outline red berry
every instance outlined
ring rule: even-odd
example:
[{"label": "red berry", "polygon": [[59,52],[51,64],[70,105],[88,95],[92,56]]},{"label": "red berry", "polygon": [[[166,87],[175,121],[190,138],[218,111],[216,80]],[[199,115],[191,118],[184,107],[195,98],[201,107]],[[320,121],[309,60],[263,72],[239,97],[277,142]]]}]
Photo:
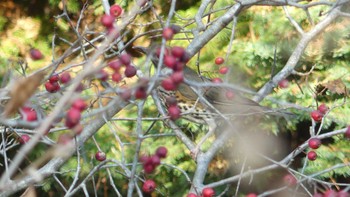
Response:
[{"label": "red berry", "polygon": [[60,76],[60,81],[63,85],[64,84],[68,83],[71,79],[70,73],[68,72],[63,72]]},{"label": "red berry", "polygon": [[112,27],[115,20],[115,19],[114,17],[110,15],[104,14],[101,19],[101,22],[103,26],[108,27]]},{"label": "red berry", "polygon": [[250,193],[245,196],[247,197],[256,197],[258,196],[254,193]]},{"label": "red berry", "polygon": [[54,83],[54,82],[58,82],[59,80],[59,75],[58,74],[54,74],[49,78],[49,82]]},{"label": "red berry", "polygon": [[293,175],[289,174],[286,174],[283,178],[283,180],[286,185],[290,185],[292,186],[297,184],[297,180],[296,179]]},{"label": "red berry", "polygon": [[135,96],[136,99],[143,99],[147,98],[147,93],[145,88],[144,87],[140,87],[136,89]]},{"label": "red berry", "polygon": [[160,146],[162,147],[158,147],[155,154],[160,158],[165,158],[167,156],[167,152],[168,152],[166,147]]},{"label": "red berry", "polygon": [[155,166],[153,164],[149,163],[145,163],[143,166],[144,172],[147,174],[149,174],[153,172],[155,168]]},{"label": "red berry", "polygon": [[121,55],[120,58],[121,63],[127,66],[130,65],[131,61],[131,56],[129,54],[125,53]]},{"label": "red berry", "polygon": [[164,38],[167,40],[171,40],[173,38],[174,34],[174,33],[173,29],[172,29],[168,27],[169,28],[165,28],[163,31],[163,35],[162,33],[163,37]]},{"label": "red berry", "polygon": [[73,138],[73,136],[71,136],[71,135],[67,133],[65,133],[61,134],[58,138],[57,143],[63,145],[65,145],[71,142]]},{"label": "red berry", "polygon": [[104,152],[98,151],[95,155],[96,160],[101,161],[107,160],[106,159],[106,154]]},{"label": "red berry", "polygon": [[186,195],[188,196],[186,197],[200,197],[195,194],[191,193],[190,193]]},{"label": "red berry", "polygon": [[202,191],[202,196],[205,197],[211,197],[215,195],[215,191],[211,188],[204,188]]},{"label": "red berry", "polygon": [[183,82],[184,80],[184,75],[182,71],[176,71],[178,72],[174,72],[170,77],[175,84],[178,84]]},{"label": "red berry", "polygon": [[224,63],[224,58],[220,57],[217,57],[215,60],[215,64],[218,65],[220,65]]},{"label": "red berry", "polygon": [[112,74],[112,80],[117,83],[121,81],[122,79],[122,75],[120,73],[116,72]]},{"label": "red berry", "polygon": [[323,103],[318,107],[318,109],[322,114],[326,114],[328,112],[329,108]]},{"label": "red berry", "polygon": [[316,160],[317,156],[317,153],[314,151],[309,151],[307,155],[307,156],[310,161],[312,161]]},{"label": "red berry", "polygon": [[172,47],[171,52],[173,56],[177,58],[181,58],[185,53],[185,49],[181,47],[177,46],[173,46],[175,47]]},{"label": "red berry", "polygon": [[127,65],[129,66],[126,66],[126,68],[124,72],[125,76],[129,78],[130,78],[136,75],[137,71],[135,67],[131,65]]},{"label": "red berry", "polygon": [[118,5],[114,5],[110,7],[110,14],[115,17],[119,17],[122,13],[123,9]]},{"label": "red berry", "polygon": [[318,149],[319,148],[321,144],[321,140],[317,138],[311,138],[308,142],[309,147],[313,149]]},{"label": "red berry", "polygon": [[104,81],[108,80],[109,75],[108,74],[104,69],[102,69],[96,74],[96,78],[102,81]]},{"label": "red berry", "polygon": [[214,83],[222,83],[223,82],[221,78],[213,78],[212,81]]},{"label": "red berry", "polygon": [[169,106],[168,109],[168,115],[169,115],[171,120],[176,120],[181,117],[181,112],[180,108],[176,105],[171,105],[173,106]]},{"label": "red berry", "polygon": [[226,66],[224,66],[220,68],[219,71],[220,74],[227,74],[229,70],[230,69]]},{"label": "red berry", "polygon": [[164,78],[161,84],[164,89],[168,91],[171,91],[176,90],[177,87],[175,83],[172,79],[173,78],[166,78],[165,80]]},{"label": "red berry", "polygon": [[151,157],[151,161],[153,165],[153,166],[157,166],[160,165],[160,157],[158,155],[154,155],[152,156]]},{"label": "red berry", "polygon": [[235,97],[235,93],[231,90],[227,90],[225,94],[226,98],[230,100],[231,100]]},{"label": "red berry", "polygon": [[19,109],[21,116],[24,121],[32,122],[37,120],[37,114],[35,110],[33,108],[29,107],[23,107]]},{"label": "red berry", "polygon": [[69,128],[71,128],[78,124],[81,118],[81,114],[80,110],[74,108],[70,108],[67,113],[66,118],[66,126]]},{"label": "red berry", "polygon": [[75,100],[74,101],[72,105],[72,108],[78,109],[79,111],[83,111],[87,108],[87,104],[86,103],[83,99],[79,98]]},{"label": "red berry", "polygon": [[289,85],[289,81],[286,79],[284,79],[278,82],[278,86],[281,88],[287,88]]},{"label": "red berry", "polygon": [[320,111],[316,110],[315,110],[313,111],[312,111],[310,115],[311,115],[312,119],[317,122],[321,121],[323,117],[323,115]]},{"label": "red berry", "polygon": [[142,189],[145,193],[150,193],[154,191],[156,187],[156,186],[155,182],[151,179],[148,179],[150,180],[146,180],[143,184]]},{"label": "red berry", "polygon": [[185,51],[184,55],[180,58],[180,61],[184,63],[187,63],[190,59],[190,58],[189,54]]},{"label": "red berry", "polygon": [[54,93],[60,90],[60,85],[56,82],[51,83],[51,81],[50,83],[49,81],[45,83],[45,88],[48,92],[53,93]]},{"label": "red berry", "polygon": [[337,197],[337,192],[331,189],[329,189],[324,193],[323,197]]},{"label": "red berry", "polygon": [[20,144],[24,144],[28,142],[30,140],[30,136],[26,134],[24,134],[20,136],[19,141]]},{"label": "red berry", "polygon": [[345,130],[344,137],[346,137],[348,139],[350,139],[350,126],[348,126],[346,132]]},{"label": "red berry", "polygon": [[164,64],[168,67],[173,69],[175,67],[176,63],[177,62],[175,57],[171,55],[166,55],[164,58]]},{"label": "red berry", "polygon": [[30,55],[33,60],[39,60],[43,58],[43,56],[40,50],[33,48],[31,49],[30,50]]},{"label": "red berry", "polygon": [[108,66],[116,72],[120,72],[119,71],[122,65],[122,62],[121,61],[117,59],[118,60],[114,60],[108,63]]}]

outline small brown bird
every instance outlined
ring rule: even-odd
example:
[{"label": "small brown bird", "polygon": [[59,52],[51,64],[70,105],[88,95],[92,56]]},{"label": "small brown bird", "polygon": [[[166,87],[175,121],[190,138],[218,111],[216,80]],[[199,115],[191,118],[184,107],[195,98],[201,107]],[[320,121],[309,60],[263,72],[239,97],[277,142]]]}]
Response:
[{"label": "small brown bird", "polygon": [[[178,107],[180,108],[182,114],[181,117],[193,122],[200,124],[207,124],[209,127],[209,131],[205,137],[197,144],[197,150],[205,140],[211,135],[212,135],[217,125],[217,121],[224,118],[232,119],[232,117],[239,117],[256,114],[274,113],[271,109],[261,106],[257,103],[243,96],[236,90],[222,87],[215,84],[209,79],[198,74],[187,66],[183,66],[183,71],[185,82],[178,84],[176,91],[167,91],[162,86],[158,86],[157,89],[158,94],[163,105],[168,107],[167,98],[172,97],[176,99]],[[154,65],[157,66],[159,61],[158,57],[154,54],[154,50],[148,48],[136,46],[135,49],[147,55],[151,55],[151,59]],[[232,93],[231,96],[226,95],[228,91]],[[163,65],[162,69],[170,69]],[[196,150],[192,151],[196,154]]]}]

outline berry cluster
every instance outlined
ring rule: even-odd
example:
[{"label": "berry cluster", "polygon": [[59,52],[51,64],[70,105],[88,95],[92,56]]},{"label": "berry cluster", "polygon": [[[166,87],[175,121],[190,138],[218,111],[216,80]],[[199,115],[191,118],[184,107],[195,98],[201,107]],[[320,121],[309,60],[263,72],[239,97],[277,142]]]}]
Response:
[{"label": "berry cluster", "polygon": [[328,111],[329,109],[325,104],[321,104],[318,108],[318,109],[311,112],[310,114],[313,120],[317,122],[320,122],[324,116]]},{"label": "berry cluster", "polygon": [[144,155],[140,157],[140,160],[143,165],[144,172],[148,174],[153,172],[158,165],[160,165],[160,159],[166,158],[167,154],[167,150],[166,148],[161,146],[162,147],[158,147],[154,155],[152,155],[148,156]]},{"label": "berry cluster", "polygon": [[117,83],[121,81],[123,77],[122,76],[120,72],[120,68],[121,70],[122,66],[126,66],[125,67],[124,73],[125,77],[130,78],[135,76],[137,72],[137,69],[132,65],[131,64],[131,57],[129,54],[123,53],[119,58],[119,59],[112,60],[112,61],[108,63],[109,68],[113,69],[112,80]]},{"label": "berry cluster", "polygon": [[203,195],[199,196],[193,193],[190,193],[186,196],[189,197],[213,197],[215,195],[215,191],[211,188],[209,187],[207,187],[202,190],[202,194]]},{"label": "berry cluster", "polygon": [[63,72],[60,76],[57,74],[53,74],[48,80],[45,84],[45,87],[48,92],[53,93],[54,93],[60,90],[61,88],[59,82],[62,84],[67,84],[71,79],[70,73],[68,72]]},{"label": "berry cluster", "polygon": [[312,196],[315,197],[349,197],[350,195],[347,191],[342,190],[338,192],[332,189],[327,189],[323,194],[321,193],[316,193]]},{"label": "berry cluster", "polygon": [[[313,138],[311,138],[308,142],[309,147],[313,149],[318,149],[321,145],[321,140],[315,137]],[[314,151],[312,150],[308,152],[307,155],[308,159],[311,161],[312,161],[316,160],[317,156],[317,153]]]},{"label": "berry cluster", "polygon": [[119,37],[119,33],[117,29],[115,28],[114,23],[116,18],[120,17],[123,12],[123,9],[117,4],[110,7],[110,14],[104,14],[101,18],[101,24],[107,28],[107,34],[109,35],[113,35],[113,38],[115,38]]}]

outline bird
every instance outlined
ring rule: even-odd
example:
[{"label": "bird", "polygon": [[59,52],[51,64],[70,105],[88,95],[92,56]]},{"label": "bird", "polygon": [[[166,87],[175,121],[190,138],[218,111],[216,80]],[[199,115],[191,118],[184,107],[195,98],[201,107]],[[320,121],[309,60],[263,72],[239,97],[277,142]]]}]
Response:
[{"label": "bird", "polygon": [[[262,106],[258,103],[242,95],[236,90],[220,86],[214,84],[211,79],[202,76],[185,64],[182,69],[185,82],[178,84],[176,90],[171,91],[165,90],[160,84],[157,88],[157,93],[164,107],[169,107],[169,98],[174,98],[181,112],[181,117],[191,122],[208,125],[209,128],[207,134],[200,140],[195,149],[191,151],[195,156],[197,153],[201,146],[206,140],[209,137],[213,134],[218,125],[219,121],[225,118],[229,119],[251,115],[258,114],[275,113],[275,111],[269,108]],[[153,64],[157,67],[159,60],[155,51],[155,47],[149,47],[133,46],[134,49],[144,54],[149,55]],[[169,73],[169,68],[163,65],[161,70],[168,70],[163,73]],[[227,92],[234,93],[229,96],[228,97]],[[212,84],[214,85],[205,85],[201,86],[201,84]]]}]

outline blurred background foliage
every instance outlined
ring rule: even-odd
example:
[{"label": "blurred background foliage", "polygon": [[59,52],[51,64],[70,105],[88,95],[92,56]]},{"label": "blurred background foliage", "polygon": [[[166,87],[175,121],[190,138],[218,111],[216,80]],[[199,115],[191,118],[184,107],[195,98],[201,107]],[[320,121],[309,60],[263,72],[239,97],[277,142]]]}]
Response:
[{"label": "blurred background foliage", "polygon": [[[350,106],[342,104],[348,93],[346,89],[341,93],[328,89],[320,91],[329,85],[350,87],[349,65],[350,49],[349,37],[350,29],[349,21],[339,19],[310,44],[298,64],[297,71],[307,73],[315,65],[312,74],[303,76],[297,75],[288,76],[290,86],[285,89],[275,88],[273,93],[261,104],[277,108],[284,107],[275,101],[297,104],[309,110],[289,109],[298,116],[287,122],[268,120],[262,128],[286,141],[288,146],[278,154],[279,159],[310,137],[309,130],[311,123],[309,113],[321,102],[325,103],[333,109],[326,118],[321,133],[345,127],[349,122]],[[281,7],[252,7],[239,15],[235,31],[235,38],[231,43],[232,23],[201,49],[199,57],[195,56],[188,65],[196,69],[196,62],[198,57],[202,74],[211,77],[219,76],[232,83],[238,84],[252,90],[257,90],[269,81],[270,77],[283,68],[301,36],[289,22]],[[21,75],[24,66],[28,73],[47,65],[69,47],[65,40],[72,42],[77,38],[66,18],[58,18],[64,8],[62,2],[57,0],[44,1],[36,0],[10,0],[0,3],[0,71],[2,77],[9,70],[14,70],[13,77]],[[136,118],[136,107],[130,106],[118,114],[116,120],[106,125],[93,136],[103,152],[107,152],[107,159],[115,159],[127,163],[132,163],[136,138],[136,121],[118,120],[118,118]],[[161,122],[145,121],[142,126],[143,131],[148,131],[149,135],[163,133],[169,136],[147,138],[142,142],[141,154],[153,154],[158,146],[166,146],[169,151],[168,157],[162,162],[182,168],[191,177],[195,169],[195,164],[186,148],[177,140],[172,131]],[[350,145],[341,135],[323,141],[323,146],[317,150],[319,157],[315,162],[308,162],[304,172],[309,174],[317,172],[339,163],[348,162]],[[181,172],[167,165],[160,165],[152,176],[158,184],[160,193],[166,196],[181,196],[187,192],[190,187],[188,182]],[[177,1],[177,15],[171,22],[185,28],[186,33],[177,34],[174,39],[167,44],[171,46],[187,46],[192,35],[186,31],[196,26],[192,20],[181,20],[181,18],[192,19],[197,12],[200,2],[192,1]],[[230,170],[233,164],[221,153],[212,161],[206,183],[218,180],[237,174],[237,171]],[[100,1],[90,1],[81,25],[80,32],[86,27],[95,31],[102,31],[99,20],[104,11]],[[98,150],[93,140],[89,140],[82,148],[81,161],[83,168],[80,176],[85,177],[98,162],[93,157]],[[99,197],[113,192],[107,177],[107,171],[102,169],[93,176]],[[76,157],[72,157],[61,169],[63,173],[56,176],[68,187],[75,176]],[[178,120],[179,126],[194,139],[204,135],[205,126],[197,125],[184,120]],[[68,16],[74,26],[84,5],[84,1],[68,0],[67,5]],[[313,27],[303,10],[288,7],[291,16],[307,31]],[[349,171],[345,167],[321,175],[317,178],[348,181]],[[115,183],[119,189],[126,192],[127,180],[118,166],[110,169]],[[215,12],[202,20],[210,23],[225,12],[219,8],[225,8],[232,1],[218,0],[212,8]],[[230,46],[232,50],[225,61],[225,65],[230,67],[229,77],[223,77],[218,72],[218,67],[213,63],[216,57],[225,57]],[[63,189],[51,178],[42,185],[41,192],[56,196]],[[261,192],[267,189],[269,181],[262,182],[254,181],[252,185],[246,185],[241,191]],[[168,17],[169,1],[155,0],[154,5],[158,13],[163,17]],[[314,24],[324,17],[319,14],[327,10],[326,6],[318,6],[309,10]],[[149,98],[145,104],[144,117],[157,117],[158,111]],[[32,61],[29,57],[30,47],[38,48],[46,57],[39,61]],[[150,36],[142,37],[133,44],[146,46],[152,42],[160,42],[159,33],[157,38],[154,34],[150,43]],[[151,12],[143,13],[137,20],[140,24],[156,20]],[[39,157],[46,149],[39,145],[28,160]],[[133,5],[133,1],[117,1],[126,12]],[[305,155],[301,155],[293,164],[295,169],[301,169]],[[162,28],[158,23],[154,23],[140,30],[145,31]],[[261,176],[272,180],[279,176],[277,172],[269,172]],[[131,39],[137,32],[129,26],[130,34],[126,39]],[[133,59],[139,66],[144,61],[144,57]],[[61,38],[55,40],[55,47],[51,48],[54,34]],[[94,95],[93,89],[83,93],[85,96]],[[90,180],[88,188],[92,194],[94,186]],[[113,133],[117,133],[124,145],[120,144]],[[138,170],[140,177],[144,177],[141,165]],[[51,133],[49,137],[56,138],[57,133]],[[217,194],[226,188],[216,188]],[[234,194],[233,188],[229,193]],[[276,58],[273,57],[276,49]],[[116,2],[110,1],[111,5]]]}]

